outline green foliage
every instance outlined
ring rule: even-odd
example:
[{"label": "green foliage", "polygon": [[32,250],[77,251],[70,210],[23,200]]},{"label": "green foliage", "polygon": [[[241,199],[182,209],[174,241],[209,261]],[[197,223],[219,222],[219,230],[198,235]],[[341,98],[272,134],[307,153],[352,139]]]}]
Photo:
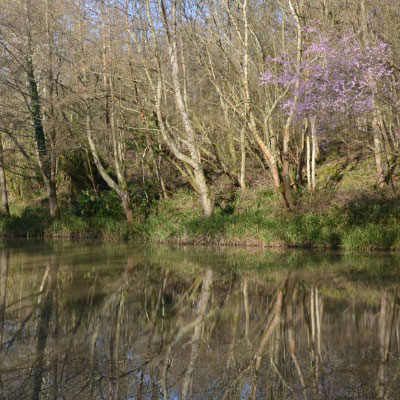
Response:
[{"label": "green foliage", "polygon": [[0,234],[8,236],[27,237],[56,237],[79,238],[95,238],[107,241],[121,241],[127,239],[127,227],[125,218],[117,218],[113,216],[106,216],[102,213],[88,217],[83,217],[78,215],[68,208],[60,207],[57,217],[51,218],[48,213],[47,207],[27,207],[19,216],[13,215],[9,217],[4,215],[0,217]]},{"label": "green foliage", "polygon": [[365,197],[356,201],[352,201],[343,207],[342,211],[344,214],[344,218],[348,226],[354,226],[352,225],[360,226],[368,224],[382,224],[394,222],[396,220],[400,220],[400,203],[398,199],[388,199],[384,197],[376,198],[371,198]]},{"label": "green foliage", "polygon": [[93,185],[99,190],[103,190],[108,187],[101,177],[94,163],[93,158],[89,151],[81,148],[70,151],[60,157],[59,164],[60,172],[69,178],[71,191],[70,195],[73,197],[79,197],[82,191],[93,190]]},{"label": "green foliage", "polygon": [[138,184],[131,183],[128,189],[130,194],[131,199],[131,203],[133,207],[137,213],[146,217],[150,214],[153,208],[157,206],[158,201],[160,197],[160,190],[158,182],[152,181],[146,179]]},{"label": "green foliage", "polygon": [[122,219],[124,215],[118,195],[112,191],[104,191],[97,194],[93,191],[86,190],[82,192],[76,200],[76,209],[77,215],[87,218],[97,217]]},{"label": "green foliage", "polygon": [[3,235],[21,236],[28,237],[36,237],[43,236],[46,226],[51,222],[46,208],[36,206],[38,207],[28,206],[22,212],[20,216],[14,215],[8,217],[3,215],[0,221],[0,230]]}]

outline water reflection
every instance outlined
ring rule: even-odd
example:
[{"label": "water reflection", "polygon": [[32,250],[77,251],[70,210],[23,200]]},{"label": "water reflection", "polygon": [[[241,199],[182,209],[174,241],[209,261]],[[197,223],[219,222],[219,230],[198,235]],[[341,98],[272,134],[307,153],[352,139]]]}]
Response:
[{"label": "water reflection", "polygon": [[399,263],[396,257],[372,256],[365,257],[300,253],[280,254],[227,250],[222,251],[152,247],[139,248],[49,244],[34,246],[4,247],[0,254],[0,398],[11,399],[358,399],[398,399],[400,391],[399,307],[398,303]]}]

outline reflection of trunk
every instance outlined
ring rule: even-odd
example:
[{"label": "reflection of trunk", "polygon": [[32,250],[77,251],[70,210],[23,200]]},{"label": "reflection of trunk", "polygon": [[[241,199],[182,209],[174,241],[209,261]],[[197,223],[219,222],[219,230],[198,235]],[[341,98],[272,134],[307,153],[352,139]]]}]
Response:
[{"label": "reflection of trunk", "polygon": [[308,311],[306,302],[307,298],[305,293],[303,297],[303,312],[308,332],[309,340],[309,349],[311,361],[313,368],[313,384],[315,392],[320,393],[320,387],[319,383],[320,379],[321,346],[321,317],[323,309],[323,304],[319,297],[319,292],[317,288],[313,286],[310,295],[310,314]]},{"label": "reflection of trunk", "polygon": [[245,336],[247,344],[250,346],[249,334],[250,318],[249,300],[248,297],[248,281],[247,277],[244,278],[243,287],[244,306],[245,308]]},{"label": "reflection of trunk", "polygon": [[266,345],[273,333],[276,327],[279,323],[281,318],[282,307],[284,295],[282,290],[278,291],[275,307],[267,323],[263,334],[261,338],[256,351],[254,355],[254,375],[252,388],[250,398],[257,399],[257,391],[258,375],[260,370],[262,357],[263,352]]},{"label": "reflection of trunk", "polygon": [[0,257],[1,276],[0,287],[0,350],[2,349],[3,339],[4,322],[5,318],[6,294],[7,282],[9,266],[9,254],[3,251]]},{"label": "reflection of trunk", "polygon": [[[131,253],[128,252],[126,268],[124,273],[120,280],[117,290],[107,298],[100,312],[100,316],[104,316],[107,315],[107,311],[117,302],[117,314],[115,317],[115,324],[112,329],[112,334],[110,340],[110,370],[112,378],[110,382],[109,393],[111,397],[113,391],[118,392],[119,390],[119,369],[115,367],[118,362],[119,358],[120,336],[122,320],[122,314],[125,302],[126,292],[129,285],[129,277],[134,265],[134,261]],[[90,351],[91,385],[90,391],[92,395],[94,392],[96,382],[95,378],[96,370],[96,347],[101,325],[101,320],[97,320],[95,324],[90,340]]]},{"label": "reflection of trunk", "polygon": [[119,302],[117,306],[117,311],[115,319],[115,325],[112,332],[110,342],[110,374],[111,378],[109,384],[109,395],[110,399],[114,399],[114,394],[117,399],[120,399],[119,392],[119,375],[120,375],[118,366],[119,362],[120,333],[121,329],[121,323],[122,315],[124,307],[125,299],[125,293],[121,291]]},{"label": "reflection of trunk", "polygon": [[194,367],[195,362],[197,358],[199,350],[200,339],[205,315],[206,315],[207,307],[211,294],[211,287],[213,279],[213,271],[210,269],[206,269],[205,277],[203,281],[202,290],[197,309],[197,315],[191,342],[192,344],[190,357],[188,366],[183,380],[182,387],[182,399],[186,399],[188,395],[188,392],[193,373]]},{"label": "reflection of trunk", "polygon": [[[146,387],[144,379],[146,375],[146,371],[145,370],[147,363],[151,361],[151,371],[154,371],[154,361],[152,356],[154,336],[156,332],[157,318],[161,308],[163,317],[164,315],[164,302],[163,298],[165,289],[167,284],[168,275],[168,271],[166,270],[163,277],[161,286],[159,290],[156,304],[151,313],[151,325],[150,332],[148,336],[147,344],[146,357],[141,370],[140,379],[139,389],[138,390],[137,399],[140,400],[144,398],[145,391]],[[166,391],[166,382],[161,378],[164,394]],[[170,355],[172,346],[170,345],[167,350],[168,358]],[[155,382],[152,383],[156,386]]]},{"label": "reflection of trunk", "polygon": [[53,289],[55,281],[55,275],[58,267],[53,258],[52,258],[48,269],[47,282],[44,282],[44,287],[40,298],[38,322],[36,333],[37,340],[36,349],[36,358],[33,370],[33,389],[32,400],[39,400],[44,372],[44,361],[46,344],[49,334],[49,327],[53,304]]},{"label": "reflection of trunk", "polygon": [[236,302],[233,317],[231,332],[231,342],[229,346],[229,348],[226,365],[227,369],[232,368],[235,366],[235,349],[237,336],[238,326],[239,316],[240,304],[238,300],[239,299],[235,299]]},{"label": "reflection of trunk", "polygon": [[[172,359],[173,349],[185,332],[189,331],[196,322],[196,320],[193,322],[185,326],[181,326],[183,311],[184,313],[185,307],[181,306],[179,312],[176,325],[180,329],[176,329],[170,336],[174,338],[167,347],[165,353],[161,375],[161,384],[163,395],[164,400],[169,399],[168,386],[168,372]],[[197,290],[201,284],[204,284],[204,278],[197,278],[187,291],[183,294],[181,299],[177,303],[174,308],[177,308],[184,301],[193,298]]]},{"label": "reflection of trunk", "polygon": [[172,344],[171,342],[167,349],[164,359],[162,371],[161,376],[161,383],[163,395],[163,400],[167,400],[169,399],[168,390],[168,370],[171,362],[171,358],[173,342]]},{"label": "reflection of trunk", "polygon": [[272,318],[268,322],[264,331],[264,333],[261,339],[254,358],[256,361],[256,371],[260,371],[259,370],[261,363],[261,357],[265,346],[273,332],[280,320],[283,300],[283,292],[281,289],[278,293]]},{"label": "reflection of trunk", "polygon": [[292,290],[288,295],[287,312],[287,332],[288,342],[290,354],[296,369],[297,373],[299,377],[302,388],[303,388],[304,398],[307,399],[307,394],[305,381],[304,376],[302,372],[301,367],[296,354],[296,342],[293,323],[293,300],[294,294]]},{"label": "reflection of trunk", "polygon": [[319,385],[320,363],[320,352],[319,348],[320,340],[320,323],[319,318],[318,295],[318,290],[313,287],[311,291],[310,305],[311,311],[311,340],[312,352],[311,350],[312,357],[312,361],[314,368],[314,390],[319,393]]},{"label": "reflection of trunk", "polygon": [[379,398],[383,398],[385,392],[386,376],[386,364],[388,360],[390,347],[390,343],[393,326],[395,307],[391,298],[389,298],[387,291],[383,290],[381,294],[381,301],[378,325],[378,334],[380,350],[380,358],[377,375],[376,388],[376,393]]}]

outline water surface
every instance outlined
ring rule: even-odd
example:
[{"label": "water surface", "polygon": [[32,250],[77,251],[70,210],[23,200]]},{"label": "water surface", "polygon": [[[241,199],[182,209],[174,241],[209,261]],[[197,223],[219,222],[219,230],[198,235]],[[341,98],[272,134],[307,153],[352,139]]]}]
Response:
[{"label": "water surface", "polygon": [[108,246],[94,243],[14,242],[0,242],[0,399],[312,399],[400,399],[400,363],[399,312],[400,256],[382,254],[366,255],[310,252],[221,249],[186,247],[116,245]]}]

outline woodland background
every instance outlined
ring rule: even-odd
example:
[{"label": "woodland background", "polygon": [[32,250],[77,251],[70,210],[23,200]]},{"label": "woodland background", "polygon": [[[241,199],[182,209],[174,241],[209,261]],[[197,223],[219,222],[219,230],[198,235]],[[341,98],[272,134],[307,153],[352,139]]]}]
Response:
[{"label": "woodland background", "polygon": [[399,116],[400,10],[398,3],[388,0],[185,0],[0,0],[0,179],[3,213],[1,230],[4,234],[121,237],[138,234],[149,239],[273,245],[323,245],[362,248],[398,248],[400,234],[400,204],[397,199],[399,171],[400,120]]}]

